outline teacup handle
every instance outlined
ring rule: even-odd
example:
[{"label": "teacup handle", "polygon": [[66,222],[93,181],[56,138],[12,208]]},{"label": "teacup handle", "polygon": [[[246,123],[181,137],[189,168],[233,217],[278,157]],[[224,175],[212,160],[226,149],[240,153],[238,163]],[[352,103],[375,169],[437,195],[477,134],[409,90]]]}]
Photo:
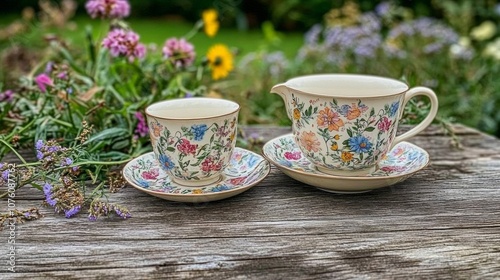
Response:
[{"label": "teacup handle", "polygon": [[404,98],[403,105],[400,112],[399,118],[402,118],[404,111],[404,109],[408,101],[412,98],[419,95],[427,96],[430,99],[431,107],[429,112],[425,119],[415,127],[401,135],[397,136],[394,140],[391,148],[395,146],[396,144],[417,134],[423,130],[432,123],[437,113],[438,109],[438,100],[436,94],[431,89],[424,87],[416,87],[407,91]]}]

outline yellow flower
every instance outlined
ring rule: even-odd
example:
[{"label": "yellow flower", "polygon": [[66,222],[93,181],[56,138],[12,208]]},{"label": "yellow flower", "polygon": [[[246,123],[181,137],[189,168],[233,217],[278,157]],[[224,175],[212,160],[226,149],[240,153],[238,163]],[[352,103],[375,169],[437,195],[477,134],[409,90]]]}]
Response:
[{"label": "yellow flower", "polygon": [[341,157],[342,161],[346,162],[350,162],[353,158],[353,154],[351,152],[345,151],[343,153],[342,151]]},{"label": "yellow flower", "polygon": [[195,189],[191,192],[194,194],[201,194],[204,192],[200,189]]},{"label": "yellow flower", "polygon": [[207,36],[211,37],[215,36],[219,28],[219,23],[217,19],[218,15],[216,10],[214,9],[209,9],[202,12],[202,18],[204,25],[204,30],[207,35]]},{"label": "yellow flower", "polygon": [[336,151],[338,150],[338,144],[337,143],[333,143],[331,146],[331,150]]},{"label": "yellow flower", "polygon": [[297,108],[296,107],[293,111],[293,117],[295,120],[299,120],[301,116],[301,113],[299,109]]},{"label": "yellow flower", "polygon": [[212,79],[216,80],[227,77],[230,71],[233,70],[233,56],[227,46],[220,44],[218,44],[213,46],[208,50],[207,57],[209,65],[212,71]]},{"label": "yellow flower", "polygon": [[336,134],[334,137],[335,140],[339,140],[340,139],[340,135]]},{"label": "yellow flower", "polygon": [[496,24],[491,21],[486,21],[471,30],[471,37],[479,41],[487,40],[491,38],[495,35],[496,31]]}]

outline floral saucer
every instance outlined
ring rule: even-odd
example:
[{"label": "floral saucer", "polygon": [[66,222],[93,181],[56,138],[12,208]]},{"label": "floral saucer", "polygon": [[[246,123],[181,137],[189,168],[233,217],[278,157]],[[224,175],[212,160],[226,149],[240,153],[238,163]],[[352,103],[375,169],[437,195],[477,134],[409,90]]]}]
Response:
[{"label": "floral saucer", "polygon": [[413,174],[426,166],[429,161],[429,154],[421,148],[413,144],[404,141],[397,144],[385,157],[379,164],[378,169],[367,176],[351,177],[334,176],[319,172],[308,159],[304,157],[300,149],[295,143],[292,134],[288,134],[271,140],[264,145],[263,150],[263,155],[267,159],[283,172],[292,178],[307,184],[329,192],[344,193],[351,193],[364,192],[392,185],[405,180]]},{"label": "floral saucer", "polygon": [[183,202],[198,203],[219,200],[234,196],[243,192],[254,186],[264,179],[270,173],[270,164],[264,158],[257,154],[247,150],[239,148],[235,148],[230,161],[229,165],[225,170],[220,181],[203,187],[189,187],[177,184],[170,179],[168,175],[159,165],[152,152],[140,156],[127,163],[123,170],[123,175],[130,185],[141,191],[160,198],[173,201]]}]

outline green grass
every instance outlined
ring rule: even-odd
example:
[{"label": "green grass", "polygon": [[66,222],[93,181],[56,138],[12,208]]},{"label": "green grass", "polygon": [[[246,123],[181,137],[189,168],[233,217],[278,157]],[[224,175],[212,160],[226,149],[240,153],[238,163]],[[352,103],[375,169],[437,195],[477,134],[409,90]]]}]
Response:
[{"label": "green grass", "polygon": [[[303,35],[299,33],[279,34],[280,40],[272,44],[266,39],[261,30],[253,30],[243,31],[232,28],[222,27],[214,38],[210,38],[204,34],[202,30],[192,37],[190,42],[194,44],[196,53],[200,57],[205,54],[211,45],[219,43],[225,44],[237,51],[238,57],[242,57],[244,54],[264,48],[268,50],[280,50],[284,52],[286,56],[290,58],[295,56],[303,41]],[[154,43],[159,48],[158,52],[161,52],[161,48],[166,40],[171,37],[182,37],[188,34],[192,29],[194,24],[184,21],[158,18],[148,19],[136,19],[132,18],[127,20],[132,29],[139,34],[143,43],[147,44]],[[20,39],[27,45],[39,45],[45,33],[53,33],[62,38],[70,44],[74,46],[82,46],[85,42],[85,29],[90,26],[91,27],[95,38],[101,38],[106,35],[108,25],[107,21],[93,20],[85,16],[81,16],[73,19],[76,29],[65,28],[61,29],[50,28],[48,32],[40,31],[33,34],[23,34]],[[0,16],[0,28],[4,27],[14,20],[15,16]],[[0,42],[0,48],[10,44],[10,42]]]}]

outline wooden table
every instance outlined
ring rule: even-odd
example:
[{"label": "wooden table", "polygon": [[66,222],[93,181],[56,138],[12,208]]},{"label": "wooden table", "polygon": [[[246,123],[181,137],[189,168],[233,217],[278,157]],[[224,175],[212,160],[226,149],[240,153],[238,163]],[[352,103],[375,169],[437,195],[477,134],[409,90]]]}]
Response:
[{"label": "wooden table", "polygon": [[[257,186],[238,196],[221,201],[195,205],[165,201],[129,187],[114,196],[117,201],[129,207],[133,214],[130,220],[100,219],[96,222],[88,222],[85,215],[70,219],[51,213],[50,209],[41,207],[46,217],[40,220],[18,225],[16,229],[16,274],[6,270],[9,229],[1,232],[0,278],[36,279],[41,278],[169,279],[182,278],[209,279],[340,279],[349,278],[366,279],[409,278],[500,279],[500,140],[459,125],[455,127],[464,149],[453,148],[448,137],[435,125],[410,141],[429,151],[431,163],[427,168],[395,186],[355,195],[337,195],[321,191],[291,179],[273,167],[270,175]],[[44,195],[32,188],[17,190],[17,208],[40,206]],[[282,129],[266,129],[265,139],[287,131]],[[7,207],[6,201],[1,201],[2,213]]]}]

